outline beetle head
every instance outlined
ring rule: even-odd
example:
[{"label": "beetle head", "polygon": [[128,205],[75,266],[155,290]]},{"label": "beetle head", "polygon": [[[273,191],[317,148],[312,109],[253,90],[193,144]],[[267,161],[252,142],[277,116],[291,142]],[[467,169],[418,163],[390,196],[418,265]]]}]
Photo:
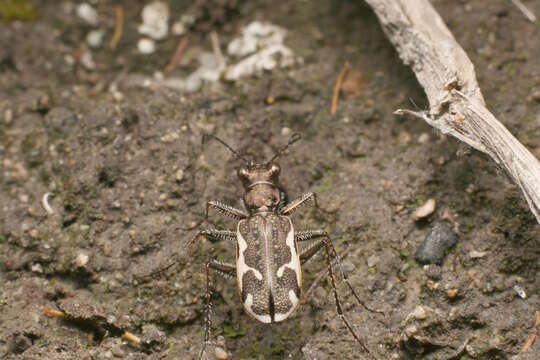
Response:
[{"label": "beetle head", "polygon": [[283,154],[293,144],[302,138],[299,133],[294,133],[289,140],[287,144],[281,147],[271,159],[263,163],[256,163],[252,160],[248,160],[241,154],[216,136],[208,134],[203,137],[203,145],[206,138],[213,138],[222,144],[227,148],[238,158],[245,161],[245,165],[241,166],[237,171],[238,176],[242,182],[246,191],[244,198],[244,202],[249,211],[272,211],[276,209],[279,204],[280,200],[281,191],[278,185],[279,181],[280,167],[275,160]]}]

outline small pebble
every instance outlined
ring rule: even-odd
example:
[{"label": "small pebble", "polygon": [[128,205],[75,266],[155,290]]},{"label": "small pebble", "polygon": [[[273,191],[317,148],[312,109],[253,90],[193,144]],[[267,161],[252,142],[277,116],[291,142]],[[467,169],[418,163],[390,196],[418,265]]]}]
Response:
[{"label": "small pebble", "polygon": [[410,143],[412,138],[410,134],[411,133],[405,132],[407,131],[403,131],[399,133],[398,138],[398,142],[403,145],[406,145]]},{"label": "small pebble", "polygon": [[474,250],[469,253],[469,257],[472,259],[476,259],[485,257],[487,253],[488,252],[482,251],[478,251]]},{"label": "small pebble", "polygon": [[103,39],[104,35],[105,34],[103,30],[92,30],[87,34],[86,39],[86,40],[90,47],[96,48],[100,47],[102,44]]},{"label": "small pebble", "polygon": [[425,144],[429,142],[430,141],[430,137],[428,133],[422,133],[418,138],[418,142],[421,144]]},{"label": "small pebble", "polygon": [[406,320],[407,318],[407,320],[411,318],[419,320],[423,320],[427,318],[427,313],[424,307],[420,305],[414,309],[414,311],[407,315]]},{"label": "small pebble", "polygon": [[285,136],[289,136],[291,133],[291,129],[287,127],[283,127],[281,130],[281,135]]},{"label": "small pebble", "polygon": [[96,67],[96,65],[93,59],[92,54],[90,51],[86,51],[81,55],[80,62],[86,69],[90,70],[94,70]]},{"label": "small pebble", "polygon": [[367,266],[369,267],[373,267],[377,265],[379,263],[380,259],[379,257],[375,255],[372,255],[368,257],[367,262]]},{"label": "small pebble", "polygon": [[90,4],[86,3],[82,3],[77,7],[76,12],[79,17],[89,24],[94,26],[98,24],[98,14],[97,12]]},{"label": "small pebble", "polygon": [[89,256],[87,254],[83,253],[79,253],[76,258],[75,261],[75,265],[76,263],[77,267],[83,267],[87,264],[89,260]]},{"label": "small pebble", "polygon": [[182,35],[186,32],[186,28],[185,24],[181,21],[177,21],[172,25],[171,30],[172,34],[175,35]]},{"label": "small pebble", "polygon": [[180,134],[179,133],[175,131],[176,132],[170,132],[164,135],[160,138],[162,142],[167,143],[171,143],[179,139],[180,138]]},{"label": "small pebble", "polygon": [[138,49],[140,53],[145,54],[151,54],[155,52],[156,48],[155,42],[151,39],[147,38],[143,38],[138,41],[137,46]]},{"label": "small pebble", "polygon": [[527,298],[527,295],[525,291],[522,287],[518,285],[514,285],[513,289],[514,289],[520,298],[525,299]]},{"label": "small pebble", "polygon": [[441,264],[447,251],[457,243],[457,236],[449,225],[440,222],[434,224],[427,234],[423,243],[418,248],[415,254],[415,259],[422,264]]},{"label": "small pebble", "polygon": [[228,359],[228,355],[226,351],[222,348],[218,346],[216,346],[215,349],[215,355],[218,360],[224,360]]},{"label": "small pebble", "polygon": [[413,219],[416,221],[423,219],[429,216],[434,213],[436,207],[436,203],[435,199],[431,198],[427,200],[425,204],[421,206],[416,209],[413,215]]},{"label": "small pebble", "polygon": [[415,335],[418,332],[418,328],[416,326],[412,325],[413,326],[410,326],[405,329],[405,334],[408,336],[406,337],[411,337]]},{"label": "small pebble", "polygon": [[175,178],[177,182],[181,182],[184,178],[184,173],[183,169],[180,169],[176,171]]},{"label": "small pebble", "polygon": [[458,293],[458,289],[448,289],[447,291],[447,295],[449,299],[455,299],[457,297]]},{"label": "small pebble", "polygon": [[37,263],[31,266],[31,271],[37,273],[43,273],[43,270],[41,264]]},{"label": "small pebble", "polygon": [[4,120],[5,124],[10,124],[12,122],[13,118],[13,113],[12,109],[6,109],[4,113]]}]

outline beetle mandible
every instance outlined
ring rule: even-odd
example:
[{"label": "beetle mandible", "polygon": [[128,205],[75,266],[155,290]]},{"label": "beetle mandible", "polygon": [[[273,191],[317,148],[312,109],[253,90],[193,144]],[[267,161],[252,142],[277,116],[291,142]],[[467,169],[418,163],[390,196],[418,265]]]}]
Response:
[{"label": "beetle mandible", "polygon": [[[237,231],[211,229],[201,230],[190,242],[191,247],[201,236],[214,240],[228,240],[236,243],[236,265],[214,261],[206,263],[206,314],[204,343],[199,359],[203,357],[206,347],[210,343],[211,313],[212,304],[211,299],[210,272],[214,271],[228,277],[236,276],[239,293],[245,312],[253,318],[263,323],[275,323],[287,319],[296,309],[300,302],[302,283],[302,271],[301,266],[321,250],[325,249],[327,270],[333,292],[337,313],[355,339],[367,353],[371,354],[357,335],[344,315],[336,287],[332,265],[336,263],[343,279],[359,303],[365,307],[350,284],[346,275],[342,269],[332,241],[326,231],[320,230],[295,231],[290,216],[300,207],[310,203],[318,208],[316,194],[312,192],[307,193],[289,203],[285,203],[285,195],[279,184],[280,165],[275,161],[293,144],[302,137],[296,132],[285,145],[268,161],[260,163],[249,160],[218,137],[208,134],[203,137],[203,145],[209,139],[215,139],[246,164],[237,169],[237,174],[243,184],[245,192],[243,200],[247,212],[214,200],[206,202],[205,220],[211,208],[238,221]],[[301,253],[298,249],[298,241],[319,240]]]}]

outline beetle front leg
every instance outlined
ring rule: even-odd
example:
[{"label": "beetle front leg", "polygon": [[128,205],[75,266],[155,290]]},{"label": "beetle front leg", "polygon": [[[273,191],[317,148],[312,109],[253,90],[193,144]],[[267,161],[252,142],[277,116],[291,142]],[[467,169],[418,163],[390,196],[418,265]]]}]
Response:
[{"label": "beetle front leg", "polygon": [[312,192],[309,192],[296,199],[292,201],[283,208],[280,210],[280,214],[286,216],[291,215],[294,211],[300,207],[309,203],[312,202],[316,208],[319,208],[317,201],[316,194]]},{"label": "beetle front leg", "polygon": [[231,206],[215,200],[207,201],[204,220],[208,219],[209,211],[210,208],[214,208],[219,212],[236,220],[240,220],[249,217],[249,215],[243,211],[235,208]]},{"label": "beetle front leg", "polygon": [[222,275],[229,277],[235,276],[236,267],[230,264],[215,262],[208,262],[206,265],[206,310],[205,329],[204,342],[203,346],[199,355],[199,360],[202,360],[207,346],[210,342],[210,331],[212,323],[211,318],[212,303],[211,299],[212,293],[210,279],[210,271],[213,270]]}]

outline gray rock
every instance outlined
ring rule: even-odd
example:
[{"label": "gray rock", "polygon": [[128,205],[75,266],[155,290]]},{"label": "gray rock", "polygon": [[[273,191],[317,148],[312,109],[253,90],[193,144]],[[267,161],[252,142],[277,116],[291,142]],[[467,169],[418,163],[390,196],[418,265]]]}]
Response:
[{"label": "gray rock", "polygon": [[442,264],[444,258],[447,250],[454,246],[457,242],[457,236],[450,226],[444,223],[435,223],[426,236],[424,241],[417,250],[415,254],[415,259],[422,264]]}]

